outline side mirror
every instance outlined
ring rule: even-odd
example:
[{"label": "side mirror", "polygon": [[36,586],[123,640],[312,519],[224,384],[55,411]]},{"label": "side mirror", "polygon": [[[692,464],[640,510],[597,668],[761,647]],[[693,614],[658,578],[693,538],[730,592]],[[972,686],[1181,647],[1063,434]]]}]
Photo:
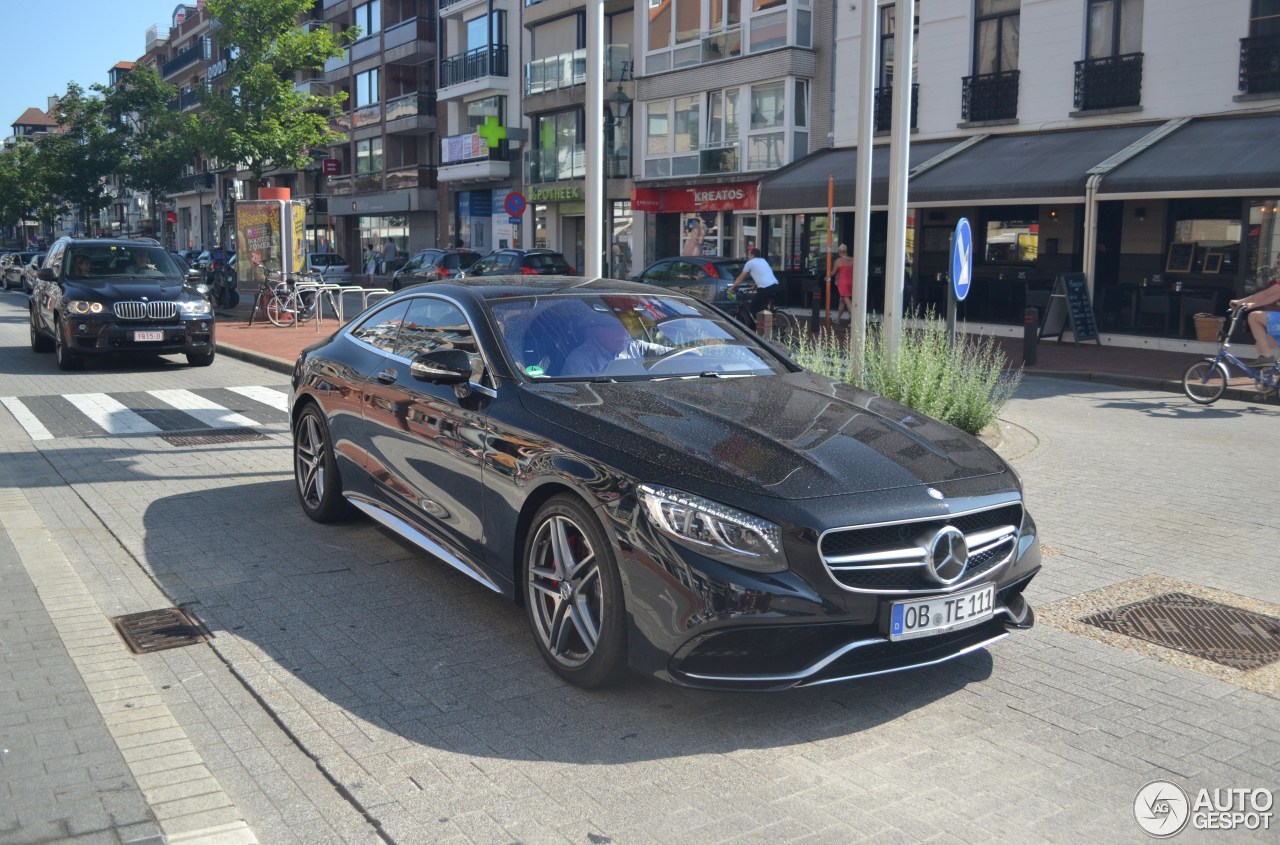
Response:
[{"label": "side mirror", "polygon": [[192,267],[187,269],[186,273],[186,277],[189,281],[198,282],[202,282],[204,279],[204,273],[196,268]]},{"label": "side mirror", "polygon": [[454,384],[464,384],[470,381],[472,370],[471,356],[466,352],[458,349],[445,349],[426,353],[415,358],[410,365],[410,372],[413,378],[435,384],[449,385]]},{"label": "side mirror", "polygon": [[40,268],[37,273],[37,278],[43,281],[55,282],[58,280],[56,275],[52,269],[48,268]]}]

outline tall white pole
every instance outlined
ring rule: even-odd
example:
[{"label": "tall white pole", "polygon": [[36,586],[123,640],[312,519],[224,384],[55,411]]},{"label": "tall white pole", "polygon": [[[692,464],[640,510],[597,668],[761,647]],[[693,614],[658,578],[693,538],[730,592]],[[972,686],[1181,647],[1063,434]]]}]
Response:
[{"label": "tall white pole", "polygon": [[602,277],[603,233],[605,222],[604,117],[603,110],[605,54],[603,0],[587,0],[586,8],[585,165],[585,226],[584,241],[585,249],[583,275],[586,279]]},{"label": "tall white pole", "polygon": [[870,256],[870,235],[873,125],[879,42],[877,30],[878,6],[873,0],[862,0],[860,37],[861,55],[858,120],[856,135],[855,229],[853,246],[854,274],[854,310],[851,316],[850,349],[855,372],[860,371],[864,353]]},{"label": "tall white pole", "polygon": [[907,189],[909,158],[909,137],[914,41],[914,0],[896,0],[894,45],[895,49],[893,74],[888,233],[885,275],[885,301],[883,331],[886,355],[893,357],[898,349],[903,320],[903,290],[906,267]]}]

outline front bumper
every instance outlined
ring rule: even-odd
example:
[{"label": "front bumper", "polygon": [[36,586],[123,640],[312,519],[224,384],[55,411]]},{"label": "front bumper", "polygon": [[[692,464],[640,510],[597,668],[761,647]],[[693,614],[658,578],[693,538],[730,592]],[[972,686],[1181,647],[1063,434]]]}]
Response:
[{"label": "front bumper", "polygon": [[[215,349],[215,322],[212,317],[167,321],[162,323],[114,322],[84,320],[68,317],[64,323],[68,348],[81,355],[97,355],[127,353],[173,354],[178,353],[205,354]],[[139,340],[140,332],[160,332],[161,340]]]}]

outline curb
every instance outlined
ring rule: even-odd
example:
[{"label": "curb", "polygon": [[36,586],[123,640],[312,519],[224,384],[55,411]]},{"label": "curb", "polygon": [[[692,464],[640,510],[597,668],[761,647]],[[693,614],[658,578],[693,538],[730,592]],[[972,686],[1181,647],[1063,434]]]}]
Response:
[{"label": "curb", "polygon": [[[1060,371],[1029,371],[1024,369],[1022,374],[1058,379],[1084,381],[1114,386],[1158,391],[1183,395],[1181,379],[1159,378],[1118,374]],[[1246,402],[1265,403],[1269,401],[1270,395],[1259,391],[1252,387],[1228,386],[1222,398]]]},{"label": "curb", "polygon": [[294,368],[294,362],[285,360],[271,355],[219,342],[217,346],[217,354],[224,355],[269,369],[278,372],[291,375]]}]

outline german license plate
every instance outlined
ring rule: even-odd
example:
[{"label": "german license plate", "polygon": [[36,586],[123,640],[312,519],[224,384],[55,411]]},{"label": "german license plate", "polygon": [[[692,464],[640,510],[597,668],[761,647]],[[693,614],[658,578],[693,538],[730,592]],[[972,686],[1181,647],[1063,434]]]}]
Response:
[{"label": "german license plate", "polygon": [[893,641],[936,635],[978,624],[991,618],[994,610],[994,583],[979,588],[950,595],[940,595],[918,600],[894,602],[891,607],[889,639]]},{"label": "german license plate", "polygon": [[134,342],[164,341],[164,335],[163,331],[134,331]]}]

